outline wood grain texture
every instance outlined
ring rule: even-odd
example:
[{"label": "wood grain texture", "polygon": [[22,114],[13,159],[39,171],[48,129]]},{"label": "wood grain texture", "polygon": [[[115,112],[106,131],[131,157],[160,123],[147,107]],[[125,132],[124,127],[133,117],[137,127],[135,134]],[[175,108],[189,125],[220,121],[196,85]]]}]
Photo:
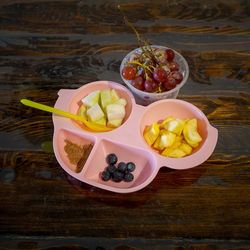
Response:
[{"label": "wood grain texture", "polygon": [[[208,1],[188,0],[163,1],[159,0],[130,1],[30,0],[1,0],[0,5],[0,204],[0,249],[7,249],[206,249],[250,249],[250,227],[250,181],[250,117],[249,112],[250,54],[249,1],[223,0]],[[138,46],[136,36],[126,24],[117,8],[119,2],[128,18],[138,31],[154,44],[166,45],[179,51],[186,59],[190,68],[190,75],[187,84],[181,89],[178,98],[194,104],[204,112],[213,126],[219,130],[219,139],[214,152],[208,160],[199,166],[189,170],[175,171],[163,167],[151,184],[138,192],[125,195],[112,193],[81,183],[64,172],[58,163],[51,149],[53,126],[51,115],[41,111],[22,106],[20,99],[25,98],[53,106],[58,96],[59,89],[75,89],[89,82],[100,80],[110,80],[123,84],[119,74],[119,68],[123,57],[131,50]]]}]

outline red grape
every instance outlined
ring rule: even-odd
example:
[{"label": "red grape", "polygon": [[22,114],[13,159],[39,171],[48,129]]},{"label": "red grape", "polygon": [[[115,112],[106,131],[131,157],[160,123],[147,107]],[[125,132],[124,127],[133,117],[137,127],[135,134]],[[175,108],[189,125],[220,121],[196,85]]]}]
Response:
[{"label": "red grape", "polygon": [[140,55],[138,53],[134,53],[129,57],[128,61],[131,62],[139,59]]},{"label": "red grape", "polygon": [[157,58],[161,64],[166,64],[167,62],[167,53],[166,55],[165,50],[161,49],[156,49],[155,52]]},{"label": "red grape", "polygon": [[[140,75],[141,76],[145,79],[148,77],[151,78],[153,78],[153,72],[152,74],[149,70],[145,69],[147,70],[143,69]],[[145,73],[146,70],[147,76]]]},{"label": "red grape", "polygon": [[168,62],[167,65],[170,69],[172,71],[178,71],[179,69],[179,64],[178,64],[175,62]]},{"label": "red grape", "polygon": [[163,82],[167,80],[168,73],[162,68],[156,68],[154,71],[153,76],[155,80],[159,82]]},{"label": "red grape", "polygon": [[150,93],[157,91],[159,87],[159,84],[153,79],[151,78],[149,78],[145,81],[144,86],[146,92],[152,92]]},{"label": "red grape", "polygon": [[143,78],[144,82],[146,78],[145,74],[145,70],[143,69],[139,74],[139,76]]},{"label": "red grape", "polygon": [[167,61],[173,61],[175,55],[173,50],[171,49],[167,49],[166,52],[167,57]]},{"label": "red grape", "polygon": [[137,76],[134,80],[133,79],[131,84],[136,88],[143,91],[144,89],[144,80],[142,76]]},{"label": "red grape", "polygon": [[161,92],[163,92],[167,91],[167,90],[164,85],[164,83],[161,83],[160,86]]},{"label": "red grape", "polygon": [[163,83],[165,84],[163,84],[166,89],[169,90],[170,90],[176,87],[176,80],[174,78],[170,77],[169,77],[166,82]]},{"label": "red grape", "polygon": [[171,78],[172,77],[176,80],[176,84],[179,84],[183,79],[183,74],[182,76],[181,72],[177,71],[173,71],[171,74]]},{"label": "red grape", "polygon": [[136,76],[137,71],[134,67],[130,66],[125,66],[122,71],[122,75],[124,79],[129,80],[133,80]]},{"label": "red grape", "polygon": [[183,81],[183,74],[180,70],[180,65],[174,61],[176,57],[175,51],[171,49],[153,48],[153,54],[151,49],[146,48],[144,49],[148,51],[144,53],[134,52],[129,58],[127,63],[122,70],[121,74],[124,79],[129,80],[132,86],[139,90],[151,93],[155,93],[168,91],[174,88]]},{"label": "red grape", "polygon": [[162,67],[167,73],[169,75],[171,71],[168,67],[167,65],[163,65]]}]

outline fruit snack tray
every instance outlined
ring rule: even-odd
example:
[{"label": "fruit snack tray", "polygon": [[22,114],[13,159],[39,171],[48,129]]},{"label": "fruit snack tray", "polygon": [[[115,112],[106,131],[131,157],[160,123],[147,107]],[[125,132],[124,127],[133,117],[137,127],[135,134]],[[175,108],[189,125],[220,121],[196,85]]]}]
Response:
[{"label": "fruit snack tray", "polygon": [[[109,132],[93,132],[84,125],[74,120],[53,114],[54,131],[53,142],[54,152],[57,160],[61,166],[68,174],[81,181],[90,185],[113,192],[122,193],[126,193],[138,191],[148,185],[155,177],[161,167],[167,167],[173,169],[179,170],[192,168],[206,161],[213,152],[217,142],[218,134],[217,129],[211,126],[204,113],[195,106],[190,103],[176,99],[166,99],[154,102],[148,106],[142,106],[135,103],[135,100],[131,92],[121,84],[110,81],[99,81],[88,83],[77,89],[61,89],[58,93],[59,96],[55,104],[56,108],[76,114],[81,104],[81,100],[93,91],[109,89],[115,89],[119,96],[127,101],[126,112],[122,125]],[[146,127],[169,116],[181,119],[193,118],[197,118],[199,131],[200,134],[203,139],[199,146],[193,150],[193,154],[180,158],[174,158],[166,157],[161,155],[147,144],[143,136],[143,132]],[[106,156],[112,153],[116,154],[119,162],[135,162],[136,168],[133,174],[135,179],[129,183],[123,181],[118,183],[111,180],[107,181],[102,180],[101,175],[102,171],[107,167]],[[80,172],[76,172],[76,166],[71,164],[64,149],[67,140],[78,145],[92,144],[93,147],[87,159],[85,164]]]}]

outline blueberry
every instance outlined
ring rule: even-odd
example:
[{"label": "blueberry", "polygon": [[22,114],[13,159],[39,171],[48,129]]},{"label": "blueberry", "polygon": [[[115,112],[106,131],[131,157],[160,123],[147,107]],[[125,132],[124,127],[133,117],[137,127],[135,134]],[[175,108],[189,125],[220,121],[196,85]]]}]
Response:
[{"label": "blueberry", "polygon": [[116,170],[117,169],[115,165],[110,165],[107,167],[107,171],[111,174],[113,174]]},{"label": "blueberry", "polygon": [[112,153],[113,154],[109,154],[107,157],[107,162],[108,164],[112,164],[113,165],[114,163],[115,165],[118,159],[116,155]]},{"label": "blueberry", "polygon": [[122,162],[121,161],[118,165],[118,167],[117,167],[119,171],[123,173],[126,172],[127,168],[127,167],[126,163]]},{"label": "blueberry", "polygon": [[133,174],[129,173],[126,173],[124,176],[124,181],[127,182],[131,182],[134,178]]},{"label": "blueberry", "polygon": [[112,176],[113,181],[117,182],[121,182],[123,180],[124,174],[117,170],[113,173],[113,178]]},{"label": "blueberry", "polygon": [[102,180],[107,181],[111,178],[111,174],[107,171],[103,171],[102,174],[101,178],[102,176]]},{"label": "blueberry", "polygon": [[128,162],[127,165],[127,171],[129,172],[133,172],[134,171],[136,166],[135,165],[133,162]]}]

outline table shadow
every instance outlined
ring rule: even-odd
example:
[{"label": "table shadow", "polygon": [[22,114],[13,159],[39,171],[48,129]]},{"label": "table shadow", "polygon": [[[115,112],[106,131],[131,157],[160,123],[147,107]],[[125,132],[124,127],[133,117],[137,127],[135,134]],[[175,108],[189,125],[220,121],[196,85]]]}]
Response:
[{"label": "table shadow", "polygon": [[179,189],[184,188],[193,184],[205,173],[207,168],[205,163],[194,168],[186,170],[176,170],[165,167],[162,167],[153,181],[147,186],[141,190],[136,192],[123,194],[119,193],[116,193],[101,189],[82,182],[76,179],[65,172],[66,180],[72,185],[74,189],[88,198],[105,204],[111,206],[118,207],[131,208],[135,208],[144,204],[153,198],[154,194],[158,191],[164,189],[166,190],[171,189]]}]

